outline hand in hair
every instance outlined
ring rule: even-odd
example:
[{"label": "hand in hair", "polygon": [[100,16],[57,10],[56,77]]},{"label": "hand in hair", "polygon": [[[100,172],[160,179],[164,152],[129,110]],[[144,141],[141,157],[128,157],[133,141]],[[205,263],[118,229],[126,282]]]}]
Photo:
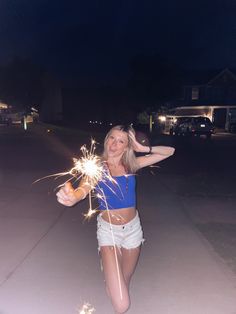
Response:
[{"label": "hand in hair", "polygon": [[131,131],[129,131],[129,139],[130,137],[132,147],[135,152],[146,153],[149,151],[149,147],[147,146],[145,146],[139,143],[136,138],[135,133]]}]

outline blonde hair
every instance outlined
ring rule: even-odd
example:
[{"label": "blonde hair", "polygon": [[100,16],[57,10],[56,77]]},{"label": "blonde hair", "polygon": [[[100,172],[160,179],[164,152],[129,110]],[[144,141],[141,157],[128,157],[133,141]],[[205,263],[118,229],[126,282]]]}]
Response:
[{"label": "blonde hair", "polygon": [[134,129],[130,126],[128,126],[118,125],[110,129],[106,136],[104,140],[104,151],[102,157],[103,160],[107,160],[106,145],[108,139],[110,135],[114,130],[118,130],[123,132],[127,134],[128,142],[128,146],[126,150],[124,152],[122,156],[121,161],[127,173],[136,173],[139,168],[136,157],[134,151],[132,147],[132,142],[129,135],[129,132],[135,133]]}]

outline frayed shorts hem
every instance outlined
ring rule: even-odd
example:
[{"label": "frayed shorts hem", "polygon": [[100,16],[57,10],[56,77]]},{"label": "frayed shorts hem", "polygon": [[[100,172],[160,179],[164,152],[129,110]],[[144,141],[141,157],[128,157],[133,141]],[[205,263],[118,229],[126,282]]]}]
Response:
[{"label": "frayed shorts hem", "polygon": [[119,225],[110,224],[110,223],[104,220],[100,213],[97,217],[97,231],[98,249],[100,252],[100,247],[105,246],[117,246],[120,250],[120,248],[129,249],[134,249],[140,247],[140,245],[144,243],[143,233],[138,212],[137,212],[135,217],[132,220],[125,224]]}]

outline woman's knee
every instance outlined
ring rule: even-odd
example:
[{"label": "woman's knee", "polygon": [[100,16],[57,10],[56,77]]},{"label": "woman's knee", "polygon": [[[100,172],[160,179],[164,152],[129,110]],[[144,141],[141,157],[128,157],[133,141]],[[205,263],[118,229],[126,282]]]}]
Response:
[{"label": "woman's knee", "polygon": [[120,298],[117,300],[115,300],[111,303],[113,303],[113,306],[116,312],[117,313],[121,314],[126,312],[129,309],[130,305],[130,301],[129,297],[122,297],[122,299]]}]

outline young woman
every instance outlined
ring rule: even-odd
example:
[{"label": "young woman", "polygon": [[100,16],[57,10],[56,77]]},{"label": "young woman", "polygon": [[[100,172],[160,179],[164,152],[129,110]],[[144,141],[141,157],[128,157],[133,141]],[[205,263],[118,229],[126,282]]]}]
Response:
[{"label": "young woman", "polygon": [[[112,303],[115,313],[125,313],[128,309],[130,305],[129,288],[131,277],[134,272],[140,252],[141,245],[143,241],[143,234],[138,213],[136,209],[135,180],[135,173],[140,169],[144,167],[149,166],[169,157],[174,154],[174,147],[158,146],[151,147],[142,145],[136,140],[134,131],[131,127],[115,126],[107,133],[104,143],[104,150],[102,158],[107,170],[114,180],[103,180],[97,183],[97,187],[105,196],[105,200],[98,197],[100,213],[97,217],[97,236],[100,253],[105,279],[107,293]],[[78,188],[74,189],[70,183],[66,183],[59,191],[57,195],[58,202],[67,206],[72,206],[86,197],[89,192],[90,187],[82,182]],[[134,152],[146,154],[137,158]]]}]

